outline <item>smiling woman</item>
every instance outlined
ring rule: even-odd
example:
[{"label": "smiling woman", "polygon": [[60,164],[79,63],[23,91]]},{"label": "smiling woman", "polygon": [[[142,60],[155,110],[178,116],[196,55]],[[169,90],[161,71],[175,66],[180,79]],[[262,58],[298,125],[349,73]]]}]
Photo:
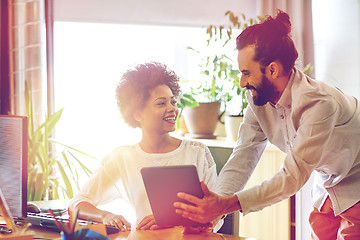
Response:
[{"label": "smiling woman", "polygon": [[[144,186],[140,184],[141,180],[140,170],[144,167],[184,165],[195,165],[200,180],[205,182],[210,188],[214,189],[217,175],[216,166],[209,149],[203,144],[173,137],[169,133],[175,130],[175,120],[178,113],[177,102],[180,92],[179,79],[177,75],[165,65],[155,62],[140,64],[124,73],[116,88],[116,98],[122,117],[129,126],[141,128],[142,136],[139,143],[123,145],[112,150],[103,160],[97,170],[80,191],[78,195],[70,202],[70,210],[80,210],[80,217],[86,219],[90,218],[95,221],[117,226],[121,231],[130,230],[131,224],[126,216],[116,213],[119,207],[106,211],[97,208],[103,204],[116,199],[126,200],[133,208],[136,213],[136,228],[142,230],[159,228],[154,219]],[[211,230],[218,221],[213,224]]]}]

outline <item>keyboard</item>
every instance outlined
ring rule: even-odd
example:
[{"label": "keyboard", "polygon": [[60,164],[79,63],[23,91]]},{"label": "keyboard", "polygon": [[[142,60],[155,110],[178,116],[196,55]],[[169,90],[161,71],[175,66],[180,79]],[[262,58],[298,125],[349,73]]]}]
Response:
[{"label": "keyboard", "polygon": [[[34,213],[28,212],[25,220],[35,226],[37,226],[44,227],[53,231],[59,232],[61,231],[57,225],[56,224],[54,219],[50,214],[46,213]],[[114,234],[118,232],[120,231],[117,227],[110,225],[105,225],[107,234]],[[78,220],[78,224],[85,226],[91,224],[99,224],[95,222],[90,222],[85,220]],[[69,220],[67,216],[63,215],[61,216],[56,216],[56,219],[61,222],[69,222]]]}]

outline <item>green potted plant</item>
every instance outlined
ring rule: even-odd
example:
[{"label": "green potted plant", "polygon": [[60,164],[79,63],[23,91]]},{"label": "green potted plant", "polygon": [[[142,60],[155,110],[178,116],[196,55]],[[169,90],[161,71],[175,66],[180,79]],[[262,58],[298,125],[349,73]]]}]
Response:
[{"label": "green potted plant", "polygon": [[182,113],[185,107],[191,107],[191,108],[200,106],[199,105],[199,104],[193,97],[193,96],[187,93],[184,93],[180,98],[179,103],[178,101],[177,106],[180,110],[176,120],[176,129],[177,133],[183,136],[187,133],[188,133],[188,130],[185,123]]},{"label": "green potted plant", "polygon": [[[201,51],[189,46],[188,49],[200,56],[200,62],[198,65],[200,68],[200,73],[206,77],[201,81],[194,81],[190,89],[189,94],[193,96],[199,102],[199,106],[194,108],[185,108],[184,115],[186,124],[191,134],[203,138],[214,138],[214,132],[217,122],[226,111],[230,110],[232,116],[243,116],[244,110],[247,106],[247,102],[245,96],[245,90],[240,87],[239,71],[233,59],[235,57],[229,57],[229,54],[234,53],[236,49],[233,44],[229,44],[233,38],[233,34],[239,35],[240,31],[251,25],[258,23],[261,19],[261,17],[246,19],[245,14],[235,15],[232,11],[228,11],[224,14],[229,18],[229,24],[220,26],[210,25],[206,28],[206,34],[208,37],[205,51]],[[202,129],[200,132],[192,132],[192,128],[197,131],[197,126],[211,125],[213,129],[207,130]],[[228,103],[232,101],[237,101],[232,109],[227,109]],[[216,107],[211,107],[211,110],[205,110],[201,109],[207,105],[216,105]],[[201,113],[205,114],[203,121]],[[219,114],[222,107],[222,114]],[[215,115],[211,117],[211,112]]]},{"label": "green potted plant", "polygon": [[[89,176],[91,172],[79,158],[81,156],[82,160],[87,159],[87,160],[95,158],[76,149],[58,142],[51,138],[51,134],[62,114],[63,108],[50,116],[45,118],[44,122],[37,127],[35,127],[33,115],[32,91],[25,83],[25,100],[26,114],[28,118],[28,195],[27,197],[28,201],[50,200],[62,198],[73,198],[75,189],[79,190],[79,169]],[[63,149],[59,155],[54,154],[50,147],[52,143],[56,144]]]}]

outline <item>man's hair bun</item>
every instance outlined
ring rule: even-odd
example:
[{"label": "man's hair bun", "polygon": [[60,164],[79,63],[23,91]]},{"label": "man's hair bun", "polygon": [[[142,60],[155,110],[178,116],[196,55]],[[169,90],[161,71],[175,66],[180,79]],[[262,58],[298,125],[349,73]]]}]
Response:
[{"label": "man's hair bun", "polygon": [[278,10],[277,16],[274,18],[270,17],[272,16],[267,16],[267,17],[264,22],[264,26],[267,25],[265,28],[274,33],[281,36],[290,36],[291,30],[291,25],[289,17],[286,13],[280,10]]}]

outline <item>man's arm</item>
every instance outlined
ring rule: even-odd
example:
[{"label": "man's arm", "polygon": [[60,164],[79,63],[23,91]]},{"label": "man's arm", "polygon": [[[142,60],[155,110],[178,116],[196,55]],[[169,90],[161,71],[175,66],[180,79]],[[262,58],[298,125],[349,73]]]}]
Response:
[{"label": "man's arm", "polygon": [[[260,125],[251,107],[248,107],[243,121],[240,126],[238,139],[233,151],[228,160],[221,170],[217,182],[217,186],[215,190],[216,193],[222,196],[232,196],[234,193],[242,191],[257,165],[261,157],[268,142],[267,138]],[[252,100],[249,100],[250,105]]]},{"label": "man's arm", "polygon": [[206,223],[210,222],[214,220],[220,216],[242,209],[238,199],[236,195],[225,197],[220,196],[210,191],[205,184],[201,181],[201,186],[205,196],[201,199],[191,195],[184,193],[178,193],[178,197],[187,201],[193,204],[193,205],[180,202],[175,202],[174,205],[177,209],[176,208],[176,212],[184,217],[194,221],[202,223]]}]

